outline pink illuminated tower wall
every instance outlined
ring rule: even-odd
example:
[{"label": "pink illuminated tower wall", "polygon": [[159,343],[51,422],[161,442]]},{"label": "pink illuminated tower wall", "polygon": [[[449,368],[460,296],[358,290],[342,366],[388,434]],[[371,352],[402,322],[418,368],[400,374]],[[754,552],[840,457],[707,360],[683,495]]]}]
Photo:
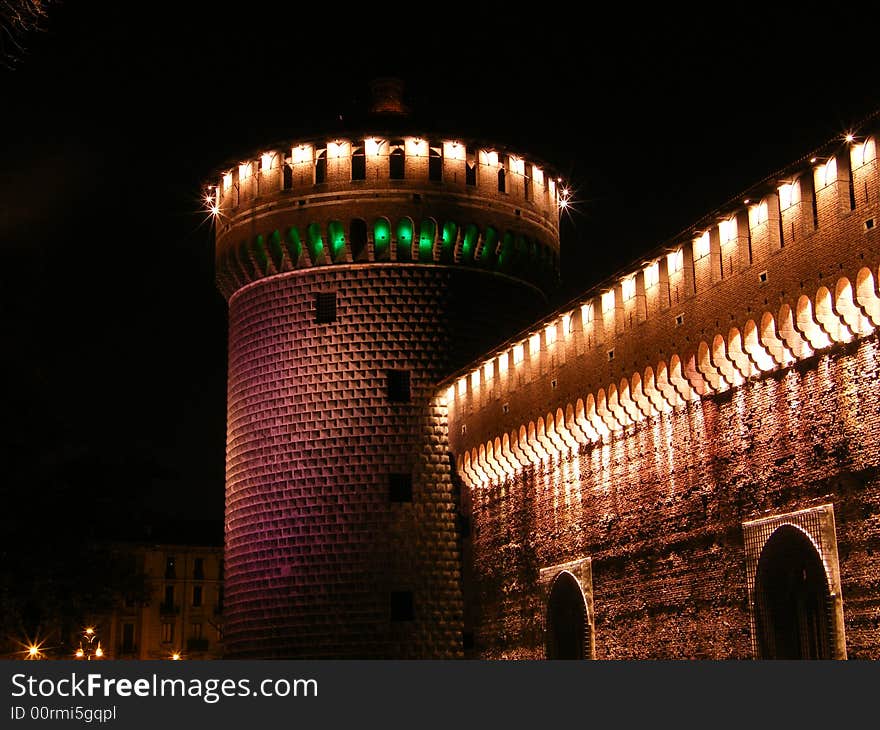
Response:
[{"label": "pink illuminated tower wall", "polygon": [[436,395],[440,381],[535,318],[558,277],[558,181],[544,164],[507,148],[412,128],[394,84],[380,84],[368,127],[345,134],[297,139],[263,149],[223,169],[208,191],[215,214],[217,282],[229,304],[229,350],[226,479],[226,656],[246,658],[450,658],[463,656],[460,499],[450,464],[445,399]]}]

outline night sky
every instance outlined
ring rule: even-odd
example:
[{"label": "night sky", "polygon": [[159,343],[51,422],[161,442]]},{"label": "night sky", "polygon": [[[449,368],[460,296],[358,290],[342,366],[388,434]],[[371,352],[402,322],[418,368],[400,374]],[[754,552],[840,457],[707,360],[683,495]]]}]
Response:
[{"label": "night sky", "polygon": [[508,5],[326,5],[326,13],[292,4],[241,3],[233,13],[222,4],[71,2],[51,6],[44,30],[24,37],[25,53],[0,70],[2,142],[0,189],[3,468],[3,536],[21,548],[48,535],[79,533],[134,538],[151,524],[157,535],[174,520],[205,520],[222,540],[225,418],[226,308],[213,282],[211,229],[200,211],[200,185],[223,163],[271,142],[319,129],[338,130],[368,103],[368,81],[378,75],[397,75],[405,81],[407,102],[440,129],[474,130],[552,162],[572,184],[577,208],[564,225],[562,302],[678,232],[753,183],[837,135],[880,106],[880,80],[873,37],[863,41],[859,19],[780,14],[753,6],[741,15],[636,16],[634,5],[598,15],[585,4],[582,18],[570,17],[565,5],[541,4],[538,16],[510,17]]}]

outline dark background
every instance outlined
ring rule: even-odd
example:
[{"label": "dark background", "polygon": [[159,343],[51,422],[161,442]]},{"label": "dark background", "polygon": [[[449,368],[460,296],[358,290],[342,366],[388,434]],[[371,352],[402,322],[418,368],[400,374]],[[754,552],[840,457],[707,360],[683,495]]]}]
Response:
[{"label": "dark background", "polygon": [[880,106],[876,29],[842,7],[838,18],[755,7],[697,13],[667,7],[646,15],[634,5],[531,5],[520,11],[504,4],[362,5],[242,4],[68,2],[51,4],[42,29],[20,37],[25,52],[7,55],[0,76],[0,245],[2,354],[2,546],[7,597],[28,589],[29,574],[55,562],[67,571],[101,571],[80,556],[79,545],[89,537],[222,541],[225,419],[226,309],[213,281],[211,228],[200,209],[200,186],[223,162],[310,130],[339,128],[368,103],[368,81],[379,74],[402,77],[410,106],[442,129],[473,131],[517,146],[554,164],[574,187],[575,210],[563,223],[563,285],[555,302],[567,299],[683,229],[748,186],[837,135]]}]

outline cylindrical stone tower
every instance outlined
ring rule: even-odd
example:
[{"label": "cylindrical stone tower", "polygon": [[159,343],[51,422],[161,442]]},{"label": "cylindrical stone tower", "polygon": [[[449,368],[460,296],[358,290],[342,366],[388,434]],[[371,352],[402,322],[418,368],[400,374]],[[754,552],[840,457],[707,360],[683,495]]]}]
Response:
[{"label": "cylindrical stone tower", "polygon": [[533,319],[558,277],[558,182],[545,165],[505,147],[412,129],[392,85],[383,84],[370,127],[270,146],[220,172],[208,191],[215,222],[217,282],[229,305],[225,550],[225,640],[228,656],[242,658],[441,658],[461,656],[463,619],[457,495],[448,458],[445,401],[436,395],[436,383]]}]

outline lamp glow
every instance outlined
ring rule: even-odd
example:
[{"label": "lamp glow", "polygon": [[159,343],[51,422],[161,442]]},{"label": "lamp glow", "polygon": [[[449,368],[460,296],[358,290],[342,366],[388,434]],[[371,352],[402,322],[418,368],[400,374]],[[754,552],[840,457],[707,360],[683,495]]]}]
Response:
[{"label": "lamp glow", "polygon": [[593,305],[592,303],[588,303],[581,306],[581,315],[582,325],[585,326],[593,321],[594,317]]},{"label": "lamp glow", "polygon": [[797,195],[798,191],[794,183],[784,184],[778,188],[781,210],[786,210],[798,202]]},{"label": "lamp glow", "polygon": [[768,207],[766,202],[763,201],[750,207],[749,210],[750,225],[753,227],[767,222],[768,218]]},{"label": "lamp glow", "polygon": [[456,141],[444,142],[443,149],[443,154],[445,159],[461,161],[465,159],[465,147]]},{"label": "lamp glow", "polygon": [[572,333],[572,313],[567,313],[562,316],[563,333],[567,336]]},{"label": "lamp glow", "polygon": [[832,157],[824,164],[816,167],[814,175],[817,189],[826,187],[837,180],[837,170],[836,159]]},{"label": "lamp glow", "polygon": [[380,151],[381,141],[375,138],[365,138],[365,154],[371,156],[378,156]]},{"label": "lamp glow", "polygon": [[701,258],[709,254],[710,250],[710,239],[709,232],[705,231],[702,235],[695,239],[693,243],[694,251],[694,258],[697,259]]},{"label": "lamp glow", "polygon": [[313,153],[311,145],[306,145],[302,144],[292,148],[291,155],[294,164],[300,164],[306,162],[311,161]]},{"label": "lamp glow", "polygon": [[733,242],[737,239],[738,234],[737,221],[735,216],[727,220],[721,221],[719,224],[719,234],[721,243],[725,244]]},{"label": "lamp glow", "polygon": [[648,289],[659,283],[659,262],[655,261],[655,262],[647,266],[643,269],[644,283],[646,289]]},{"label": "lamp glow", "polygon": [[609,311],[614,309],[615,303],[615,294],[613,289],[605,292],[601,295],[602,312],[605,313]]},{"label": "lamp glow", "polygon": [[536,333],[529,338],[529,347],[530,355],[534,355],[540,351],[540,334]]}]

